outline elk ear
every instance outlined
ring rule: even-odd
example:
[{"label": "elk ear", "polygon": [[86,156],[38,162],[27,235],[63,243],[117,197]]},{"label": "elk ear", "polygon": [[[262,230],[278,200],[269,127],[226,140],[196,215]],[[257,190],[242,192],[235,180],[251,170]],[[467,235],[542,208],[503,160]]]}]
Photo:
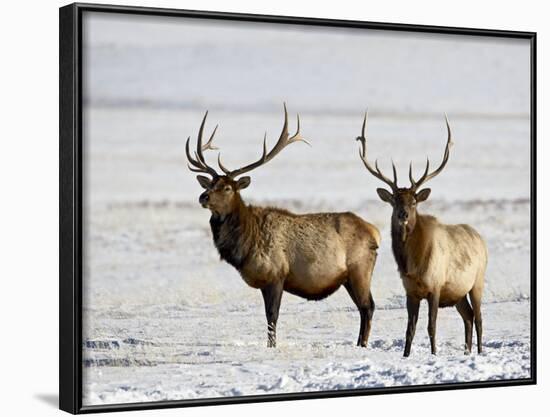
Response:
[{"label": "elk ear", "polygon": [[251,178],[249,177],[250,176],[240,177],[236,184],[237,190],[241,190],[246,188],[250,185],[251,181]]},{"label": "elk ear", "polygon": [[393,205],[394,201],[393,196],[390,192],[382,188],[379,188],[376,190],[381,200],[389,203]]},{"label": "elk ear", "polygon": [[427,188],[428,189],[424,189],[417,193],[415,197],[417,202],[418,203],[422,202],[428,199],[429,196],[431,192],[431,189]]},{"label": "elk ear", "polygon": [[199,175],[198,174],[197,179],[202,188],[206,189],[210,189],[212,185],[212,180],[209,180],[211,179],[205,176]]}]

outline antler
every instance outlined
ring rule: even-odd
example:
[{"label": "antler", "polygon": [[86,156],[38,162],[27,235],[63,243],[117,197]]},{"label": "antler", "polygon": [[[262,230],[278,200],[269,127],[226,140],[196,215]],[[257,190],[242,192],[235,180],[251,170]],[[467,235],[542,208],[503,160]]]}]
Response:
[{"label": "antler", "polygon": [[368,110],[365,115],[362,127],[361,135],[355,139],[361,142],[362,149],[358,152],[365,166],[370,173],[390,186],[393,191],[398,190],[397,181],[397,175],[396,168],[392,159],[392,163],[393,175],[394,179],[393,181],[384,175],[379,168],[376,160],[374,169],[366,159],[366,137],[365,133],[367,124]]},{"label": "antler", "polygon": [[284,123],[282,131],[277,142],[268,154],[267,151],[267,147],[266,138],[267,134],[264,135],[263,148],[263,153],[259,160],[241,168],[232,171],[228,169],[222,164],[220,155],[218,155],[218,164],[221,170],[229,177],[234,178],[267,163],[277,155],[284,148],[294,142],[304,142],[309,145],[309,144],[300,134],[300,122],[299,115],[297,115],[297,128],[296,132],[293,136],[289,137],[288,128],[288,117],[286,103],[284,105]]},{"label": "antler", "polygon": [[211,135],[209,140],[203,145],[202,142],[202,137],[206,119],[208,114],[208,110],[204,116],[199,131],[197,141],[197,147],[194,153],[195,159],[191,156],[189,148],[190,136],[187,140],[186,145],[186,154],[189,162],[188,166],[191,171],[196,172],[200,172],[210,174],[213,178],[218,177],[218,173],[206,163],[202,151],[207,149],[214,150],[219,149],[212,145],[213,140],[218,127],[217,124]]},{"label": "antler", "polygon": [[444,153],[443,159],[439,167],[435,170],[429,174],[429,160],[427,157],[426,167],[424,172],[420,179],[416,182],[413,178],[412,171],[412,161],[409,168],[409,177],[411,184],[411,189],[416,189],[423,185],[423,184],[436,176],[443,170],[447,163],[449,158],[450,152],[450,148],[453,144],[451,135],[451,131],[448,119],[445,113],[445,119],[448,133],[448,137],[446,147]]}]

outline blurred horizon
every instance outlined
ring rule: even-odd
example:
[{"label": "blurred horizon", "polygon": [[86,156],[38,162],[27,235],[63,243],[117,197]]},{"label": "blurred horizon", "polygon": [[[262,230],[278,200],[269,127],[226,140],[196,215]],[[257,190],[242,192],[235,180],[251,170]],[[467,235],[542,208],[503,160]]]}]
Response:
[{"label": "blurred horizon", "polygon": [[86,104],[96,107],[141,107],[145,108],[257,112],[262,113],[279,111],[284,100],[290,108],[301,113],[331,115],[361,113],[368,107],[373,114],[415,116],[449,113],[465,116],[530,117],[530,41],[486,37],[292,25],[98,13],[84,14],[85,22],[83,36],[85,59],[84,99]]}]

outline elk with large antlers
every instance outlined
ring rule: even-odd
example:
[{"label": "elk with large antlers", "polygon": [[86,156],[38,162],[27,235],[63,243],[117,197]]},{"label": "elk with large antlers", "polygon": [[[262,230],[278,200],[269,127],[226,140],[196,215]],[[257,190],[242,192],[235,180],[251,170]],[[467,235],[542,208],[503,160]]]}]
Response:
[{"label": "elk with large antlers", "polygon": [[412,162],[409,167],[409,178],[412,185],[408,188],[399,188],[397,184],[397,172],[392,160],[393,180],[383,175],[376,162],[373,168],[367,160],[365,131],[367,122],[367,115],[365,115],[361,135],[357,138],[361,143],[360,156],[367,170],[390,187],[392,192],[382,188],[376,190],[382,200],[392,205],[393,209],[391,225],[392,249],[407,297],[408,321],[404,356],[409,356],[417,322],[420,301],[427,298],[429,309],[428,331],[432,354],[436,354],[436,320],[439,307],[455,306],[464,321],[466,353],[471,353],[473,328],[475,322],[478,352],[482,353],[482,330],[481,303],[487,259],[487,248],[481,236],[469,225],[446,225],[439,222],[435,217],[417,213],[417,204],[426,200],[432,191],[428,188],[418,191],[422,185],[439,174],[448,162],[451,144],[451,130],[446,117],[448,138],[442,162],[438,168],[429,173],[429,158],[427,161],[425,171],[418,181],[413,180]]},{"label": "elk with large antlers", "polygon": [[206,163],[202,150],[213,149],[212,142],[216,128],[206,144],[201,144],[207,113],[203,119],[198,134],[197,147],[193,158],[189,152],[189,138],[185,147],[191,171],[209,174],[211,178],[201,175],[197,176],[198,182],[205,190],[199,198],[200,204],[211,211],[210,224],[215,245],[222,259],[235,267],[248,285],[262,291],[267,321],[267,347],[276,347],[276,328],[283,291],[311,300],[323,299],[344,285],[359,310],[361,319],[358,345],[366,347],[371,327],[371,321],[375,307],[370,289],[371,279],[380,238],[377,228],[351,213],[323,213],[299,215],[281,209],[246,205],[239,192],[250,185],[250,177],[241,175],[267,163],[289,144],[300,141],[305,142],[299,131],[299,117],[297,133],[291,137],[288,132],[288,117],[285,105],[282,133],[273,148],[268,153],[265,137],[262,156],[256,162],[235,170],[225,168],[218,155],[218,164],[224,175],[220,175]]}]

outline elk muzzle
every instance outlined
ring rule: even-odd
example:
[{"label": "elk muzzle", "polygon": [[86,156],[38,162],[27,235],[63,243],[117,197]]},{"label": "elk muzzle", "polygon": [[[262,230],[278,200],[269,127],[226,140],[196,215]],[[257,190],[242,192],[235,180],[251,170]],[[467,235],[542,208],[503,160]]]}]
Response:
[{"label": "elk muzzle", "polygon": [[201,194],[199,198],[199,202],[203,208],[208,208],[209,196],[207,191]]},{"label": "elk muzzle", "polygon": [[404,210],[398,212],[394,221],[398,231],[401,237],[402,242],[405,242],[409,234],[411,233],[414,226],[410,220],[408,212]]}]

